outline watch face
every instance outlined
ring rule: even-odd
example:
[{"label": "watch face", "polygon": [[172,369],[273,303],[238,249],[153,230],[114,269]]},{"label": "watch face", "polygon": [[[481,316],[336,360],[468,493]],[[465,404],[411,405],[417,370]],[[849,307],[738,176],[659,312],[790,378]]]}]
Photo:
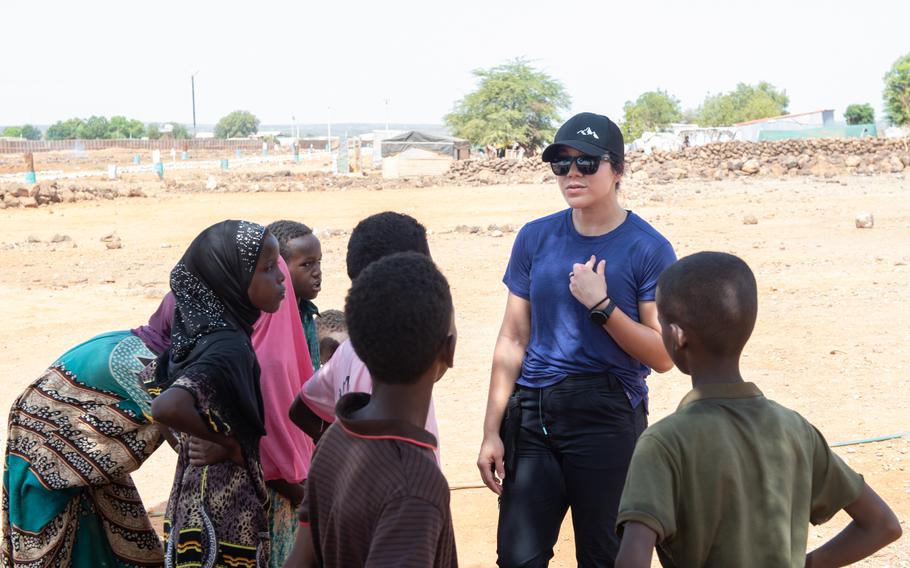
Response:
[{"label": "watch face", "polygon": [[604,312],[598,310],[590,312],[590,317],[593,322],[598,325],[602,325],[606,324],[608,318]]}]

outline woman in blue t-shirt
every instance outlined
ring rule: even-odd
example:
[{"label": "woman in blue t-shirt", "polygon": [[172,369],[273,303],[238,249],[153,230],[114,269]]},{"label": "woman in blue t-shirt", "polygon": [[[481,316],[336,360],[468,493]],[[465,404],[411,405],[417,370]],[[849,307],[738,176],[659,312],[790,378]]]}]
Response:
[{"label": "woman in blue t-shirt", "polygon": [[495,347],[483,439],[478,464],[484,483],[501,498],[497,549],[499,566],[547,566],[567,509],[572,508],[578,566],[612,566],[619,544],[614,527],[622,488],[636,440],[647,425],[647,376],[653,368],[662,373],[673,367],[662,343],[655,302],[656,279],[676,258],[670,242],[643,220],[620,206],[617,194],[624,164],[624,143],[620,129],[606,116],[584,113],[574,116],[559,129],[554,143],[543,152],[543,160],[550,163],[569,209],[530,222],[518,233],[503,280],[509,291],[505,315]]}]

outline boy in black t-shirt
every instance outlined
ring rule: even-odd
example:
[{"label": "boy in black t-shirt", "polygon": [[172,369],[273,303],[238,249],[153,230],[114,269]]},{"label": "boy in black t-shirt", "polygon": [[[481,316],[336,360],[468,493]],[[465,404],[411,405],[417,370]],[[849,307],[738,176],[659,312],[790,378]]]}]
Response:
[{"label": "boy in black t-shirt", "polygon": [[436,438],[424,429],[434,385],[452,365],[456,341],[451,294],[446,280],[426,255],[411,252],[389,255],[369,265],[354,281],[346,300],[345,311],[351,343],[373,378],[372,394],[351,392],[340,399],[336,408],[337,420],[320,438],[306,484],[306,497],[301,507],[301,527],[295,547],[285,567],[326,566],[457,567],[447,482],[435,462]]}]

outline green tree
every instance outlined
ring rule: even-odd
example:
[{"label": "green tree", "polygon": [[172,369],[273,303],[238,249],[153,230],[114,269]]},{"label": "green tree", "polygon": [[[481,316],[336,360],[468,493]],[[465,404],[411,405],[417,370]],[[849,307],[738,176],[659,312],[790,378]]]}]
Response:
[{"label": "green tree", "polygon": [[735,90],[726,93],[714,95],[708,95],[698,111],[698,123],[702,126],[727,126],[740,122],[782,115],[786,113],[789,99],[785,91],[777,89],[767,82],[762,81],[754,85],[739,83]]},{"label": "green tree", "polygon": [[259,120],[250,112],[241,110],[237,110],[221,118],[215,126],[214,135],[218,138],[230,138],[247,137],[257,132],[259,124]]},{"label": "green tree", "polygon": [[640,137],[644,131],[659,131],[673,122],[681,120],[683,116],[679,100],[666,92],[659,89],[641,94],[635,101],[627,101],[623,107],[624,117],[621,127],[626,141],[631,142]]},{"label": "green tree", "polygon": [[93,115],[84,121],[76,130],[76,138],[81,139],[106,139],[109,131],[109,122],[106,117]]},{"label": "green tree", "polygon": [[190,138],[187,128],[183,125],[179,123],[175,122],[170,122],[171,130],[166,136],[176,139],[186,139]]},{"label": "green tree", "polygon": [[57,140],[74,139],[78,137],[77,134],[84,124],[81,118],[72,118],[65,121],[59,121],[49,127],[46,133],[47,140]]},{"label": "green tree", "polygon": [[886,116],[892,124],[900,126],[910,124],[910,53],[898,58],[884,77],[885,87],[883,92]]},{"label": "green tree", "polygon": [[845,121],[850,125],[874,123],[874,110],[871,105],[867,103],[868,104],[853,104],[849,105],[844,112]]},{"label": "green tree", "polygon": [[22,129],[21,136],[29,140],[40,140],[42,135],[41,131],[37,128],[30,124],[23,124]]},{"label": "green tree", "polygon": [[479,79],[478,88],[455,104],[453,111],[445,116],[445,121],[455,135],[464,138],[477,145],[492,144],[502,146],[517,143],[531,151],[553,139],[560,110],[568,109],[570,98],[562,84],[545,73],[530,66],[526,60],[520,58],[492,68],[475,70],[473,74]]},{"label": "green tree", "polygon": [[161,138],[162,134],[158,125],[154,123],[148,126],[146,131],[146,135],[149,139],[156,140]]},{"label": "green tree", "polygon": [[133,119],[128,119],[122,116],[113,116],[110,120],[106,137],[110,139],[139,139],[145,136],[145,126],[141,121]]},{"label": "green tree", "polygon": [[22,128],[17,126],[9,126],[4,128],[0,136],[6,137],[17,138],[22,138]]}]

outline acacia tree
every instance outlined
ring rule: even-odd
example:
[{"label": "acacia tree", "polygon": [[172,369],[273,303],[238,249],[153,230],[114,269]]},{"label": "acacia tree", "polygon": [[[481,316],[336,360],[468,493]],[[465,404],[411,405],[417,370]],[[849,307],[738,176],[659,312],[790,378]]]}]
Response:
[{"label": "acacia tree", "polygon": [[635,101],[627,101],[623,107],[624,117],[621,127],[626,141],[631,142],[640,137],[644,131],[655,131],[660,130],[672,123],[681,120],[683,116],[679,100],[666,92],[659,89],[641,94]]},{"label": "acacia tree", "polygon": [[571,99],[562,84],[545,73],[530,66],[526,60],[519,58],[489,69],[479,69],[472,72],[479,80],[478,88],[456,103],[453,111],[445,116],[444,120],[454,134],[478,145],[510,146],[516,143],[532,151],[553,139],[560,111],[567,109]]},{"label": "acacia tree", "polygon": [[257,132],[259,125],[259,120],[250,112],[241,110],[237,110],[221,118],[216,125],[214,131],[215,138],[230,138],[247,137]]},{"label": "acacia tree", "polygon": [[886,115],[890,122],[898,126],[910,124],[910,52],[898,59],[884,77],[885,87],[883,92]]},{"label": "acacia tree", "polygon": [[698,123],[702,126],[728,126],[735,123],[781,115],[786,113],[789,102],[789,98],[784,90],[779,90],[769,83],[762,81],[754,85],[739,83],[735,90],[726,93],[707,96],[704,102],[698,111]]},{"label": "acacia tree", "polygon": [[874,123],[874,110],[870,104],[866,103],[867,104],[854,104],[848,105],[844,112],[845,121],[850,125],[865,124]]}]

